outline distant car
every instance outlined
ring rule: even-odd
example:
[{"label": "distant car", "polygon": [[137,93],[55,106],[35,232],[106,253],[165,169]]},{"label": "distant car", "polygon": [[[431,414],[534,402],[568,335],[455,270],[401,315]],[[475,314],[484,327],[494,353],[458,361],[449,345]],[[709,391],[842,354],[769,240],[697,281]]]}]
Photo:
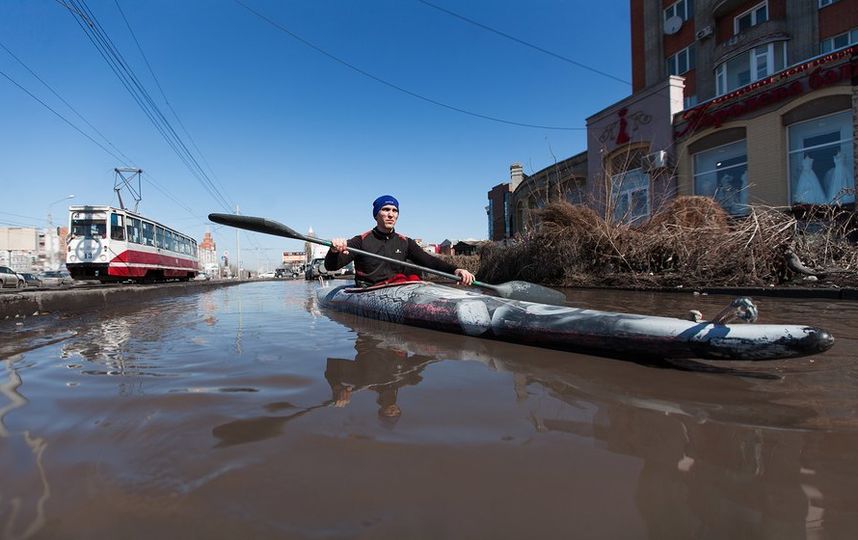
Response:
[{"label": "distant car", "polygon": [[66,272],[60,271],[46,271],[41,274],[40,278],[42,282],[43,286],[59,286],[71,284],[74,282],[70,275]]},{"label": "distant car", "polygon": [[316,258],[311,261],[307,266],[305,272],[305,280],[312,280],[317,279],[321,276],[327,276],[327,270],[324,265],[324,258]]},{"label": "distant car", "polygon": [[201,281],[210,280],[211,276],[205,272],[199,272],[193,279],[196,281]]},{"label": "distant car", "polygon": [[259,278],[264,279],[268,279],[275,278],[276,276],[275,272],[266,272],[258,275]]},{"label": "distant car", "polygon": [[19,275],[23,277],[25,281],[27,287],[42,287],[42,281],[37,275],[30,273],[19,273]]},{"label": "distant car", "polygon": [[0,286],[4,287],[23,288],[27,286],[25,279],[19,274],[8,267],[0,266]]}]

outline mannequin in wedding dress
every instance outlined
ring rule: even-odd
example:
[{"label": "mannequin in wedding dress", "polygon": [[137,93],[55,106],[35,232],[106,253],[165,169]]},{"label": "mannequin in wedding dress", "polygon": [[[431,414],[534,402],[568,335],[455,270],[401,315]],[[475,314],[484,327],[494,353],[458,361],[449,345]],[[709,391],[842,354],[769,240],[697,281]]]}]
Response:
[{"label": "mannequin in wedding dress", "polygon": [[834,166],[831,172],[826,175],[827,181],[827,200],[832,201],[839,196],[840,198],[839,202],[851,202],[852,196],[840,192],[845,188],[853,187],[846,170],[844,153],[838,150],[833,157]]},{"label": "mannequin in wedding dress", "polygon": [[826,195],[822,188],[818,178],[812,167],[814,159],[806,154],[802,161],[802,167],[793,197],[793,203],[804,203],[819,204],[827,201]]}]

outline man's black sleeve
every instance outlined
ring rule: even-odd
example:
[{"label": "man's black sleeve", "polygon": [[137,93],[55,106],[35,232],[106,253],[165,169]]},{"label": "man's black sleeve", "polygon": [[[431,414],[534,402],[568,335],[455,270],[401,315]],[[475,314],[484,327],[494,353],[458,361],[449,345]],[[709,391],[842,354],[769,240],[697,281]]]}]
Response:
[{"label": "man's black sleeve", "polygon": [[455,273],[456,267],[449,263],[441,259],[431,255],[421,248],[414,240],[409,238],[408,243],[408,255],[407,259],[416,264],[451,274]]},{"label": "man's black sleeve", "polygon": [[[345,266],[354,260],[355,255],[352,253],[345,254],[341,252],[334,253],[329,249],[325,257],[324,265],[326,269],[330,271],[337,270]],[[359,235],[352,238],[347,241],[347,246],[361,249],[362,245],[362,239]]]}]

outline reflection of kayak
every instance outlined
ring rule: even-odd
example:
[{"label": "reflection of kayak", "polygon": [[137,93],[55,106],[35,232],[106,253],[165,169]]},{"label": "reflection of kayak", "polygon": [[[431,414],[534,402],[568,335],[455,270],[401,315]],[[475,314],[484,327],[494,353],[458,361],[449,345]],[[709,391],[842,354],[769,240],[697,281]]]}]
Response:
[{"label": "reflection of kayak", "polygon": [[317,293],[321,307],[371,318],[437,330],[531,345],[614,357],[651,358],[701,358],[727,360],[766,360],[804,356],[823,352],[833,345],[833,337],[823,330],[807,326],[768,324],[717,324],[671,318],[546,305],[487,296],[476,292],[424,282],[410,282],[359,290],[345,286],[320,288]]}]

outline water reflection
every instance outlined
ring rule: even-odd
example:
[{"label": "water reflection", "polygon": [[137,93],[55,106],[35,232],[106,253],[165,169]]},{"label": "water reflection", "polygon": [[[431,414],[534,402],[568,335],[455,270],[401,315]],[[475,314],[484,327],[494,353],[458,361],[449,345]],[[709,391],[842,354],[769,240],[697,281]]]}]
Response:
[{"label": "water reflection", "polygon": [[[7,471],[16,471],[33,467],[38,471],[39,482],[36,488],[28,482],[19,487],[8,475],[0,488],[0,516],[2,523],[3,538],[14,539],[29,539],[45,525],[45,506],[51,495],[51,491],[44,465],[44,454],[47,447],[45,438],[35,437],[28,431],[19,434],[10,432],[7,427],[5,418],[11,411],[25,406],[29,402],[19,391],[22,381],[15,364],[22,356],[14,355],[2,361],[9,378],[0,384],[0,394],[9,401],[0,407],[0,446],[17,450],[17,452],[5,452],[0,455],[6,457],[12,454],[16,456],[15,462],[2,468]],[[32,465],[25,465],[26,459],[32,460]]]},{"label": "water reflection", "polygon": [[[81,321],[75,335],[62,344],[61,358],[71,361],[67,366],[87,375],[102,375],[132,377],[158,377],[168,375],[152,362],[149,352],[158,348],[169,334],[184,330],[184,320],[196,306],[194,302],[172,299],[167,307],[164,303],[148,304],[133,311],[102,312]],[[128,379],[120,383],[122,394],[138,393],[142,384]],[[74,362],[82,358],[87,364]]]},{"label": "water reflection", "polygon": [[334,403],[348,404],[348,390],[370,389],[378,393],[379,411],[396,402],[396,393],[403,387],[420,383],[423,367],[445,359],[480,362],[493,369],[512,373],[514,399],[528,412],[535,434],[591,438],[603,450],[637,459],[641,464],[635,491],[636,505],[652,538],[812,537],[823,531],[830,538],[848,534],[858,526],[857,508],[841,503],[845,494],[858,493],[858,467],[849,458],[858,446],[857,432],[835,433],[812,429],[817,412],[812,405],[781,404],[781,381],[742,376],[742,372],[711,374],[659,369],[585,356],[475,339],[412,328],[331,312],[324,315],[355,331],[355,360],[329,358],[325,375],[332,388]]},{"label": "water reflection", "polygon": [[351,401],[351,393],[366,389],[377,393],[378,417],[393,424],[403,414],[397,402],[398,391],[403,387],[418,384],[422,379],[420,372],[430,363],[438,359],[434,357],[421,354],[411,354],[403,348],[386,346],[384,342],[371,334],[358,332],[355,341],[355,359],[327,358],[325,377],[331,387],[335,407],[345,407]]}]

